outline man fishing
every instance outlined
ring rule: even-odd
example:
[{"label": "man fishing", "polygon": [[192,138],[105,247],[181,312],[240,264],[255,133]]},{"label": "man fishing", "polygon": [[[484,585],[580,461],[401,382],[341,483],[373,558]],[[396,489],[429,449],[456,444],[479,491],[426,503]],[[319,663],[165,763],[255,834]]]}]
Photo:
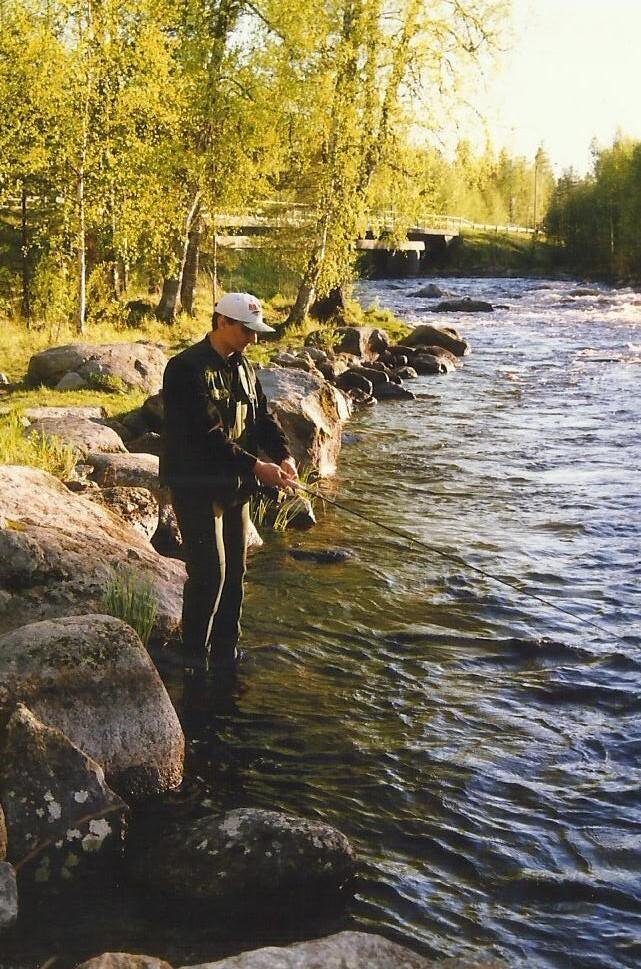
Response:
[{"label": "man fishing", "polygon": [[[181,534],[187,573],[183,596],[182,643],[186,668],[232,673],[244,656],[238,649],[249,521],[249,499],[260,484],[290,491],[299,476],[279,422],[267,410],[267,401],[252,366],[243,351],[258,340],[258,334],[274,332],[264,321],[260,301],[249,293],[227,293],[215,305],[211,331],[199,342],[169,360],[163,380],[164,424],[160,473],[162,485],[168,486]],[[257,457],[260,449],[272,460],[264,461]]]}]

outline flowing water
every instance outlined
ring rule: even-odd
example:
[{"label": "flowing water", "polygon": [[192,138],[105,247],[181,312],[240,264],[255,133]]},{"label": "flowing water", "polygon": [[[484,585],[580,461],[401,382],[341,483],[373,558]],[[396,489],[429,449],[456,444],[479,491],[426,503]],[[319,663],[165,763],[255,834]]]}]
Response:
[{"label": "flowing water", "polygon": [[[574,282],[470,279],[439,282],[459,295],[473,295],[507,307],[483,316],[432,315],[430,301],[410,296],[425,280],[362,283],[361,301],[392,308],[411,321],[456,325],[473,346],[461,370],[446,377],[422,377],[410,384],[417,400],[381,404],[356,416],[348,426],[332,494],[355,509],[560,605],[571,617],[329,506],[312,534],[273,539],[252,564],[245,614],[245,641],[253,654],[238,695],[202,708],[174,688],[189,739],[189,781],[180,797],[215,810],[248,805],[279,809],[327,821],[347,833],[363,861],[354,900],[344,918],[318,929],[357,928],[378,931],[435,957],[493,952],[512,965],[571,967],[638,966],[641,962],[641,610],[639,540],[641,529],[641,295],[602,287],[594,295],[572,296]],[[287,556],[290,544],[347,547],[353,556],[343,564],[316,565]],[[163,948],[177,965],[214,953],[196,945],[198,928]],[[160,932],[149,925],[138,934],[139,951],[161,953]],[[108,940],[111,949],[127,947],[112,927]],[[604,633],[579,622],[595,621]]]}]

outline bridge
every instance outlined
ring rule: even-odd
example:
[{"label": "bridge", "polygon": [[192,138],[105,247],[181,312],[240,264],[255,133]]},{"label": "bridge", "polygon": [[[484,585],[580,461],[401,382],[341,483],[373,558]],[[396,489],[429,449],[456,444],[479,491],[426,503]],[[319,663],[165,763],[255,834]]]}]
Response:
[{"label": "bridge", "polygon": [[[370,253],[375,267],[383,274],[417,275],[425,263],[444,255],[449,244],[465,229],[502,233],[534,233],[534,229],[511,224],[501,225],[475,222],[455,216],[427,213],[407,229],[403,240],[394,235],[399,221],[393,210],[369,212],[367,231],[354,243],[357,250]],[[286,230],[302,229],[313,224],[317,211],[309,205],[272,202],[263,202],[258,210],[253,212],[243,211],[218,213],[206,219],[214,229],[215,246],[240,250],[287,246]],[[290,245],[295,248],[296,242],[292,239]]]}]

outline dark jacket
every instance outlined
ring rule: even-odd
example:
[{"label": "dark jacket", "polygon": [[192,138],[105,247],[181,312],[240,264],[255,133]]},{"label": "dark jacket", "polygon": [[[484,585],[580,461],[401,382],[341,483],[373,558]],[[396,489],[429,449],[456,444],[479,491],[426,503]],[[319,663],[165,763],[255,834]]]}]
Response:
[{"label": "dark jacket", "polygon": [[256,486],[253,471],[259,448],[278,464],[290,455],[285,436],[277,420],[267,411],[267,401],[249,361],[241,354],[234,354],[225,361],[215,350],[206,338],[170,359],[165,370],[163,386],[164,421],[160,467],[161,485],[173,488],[195,488],[227,493]]}]

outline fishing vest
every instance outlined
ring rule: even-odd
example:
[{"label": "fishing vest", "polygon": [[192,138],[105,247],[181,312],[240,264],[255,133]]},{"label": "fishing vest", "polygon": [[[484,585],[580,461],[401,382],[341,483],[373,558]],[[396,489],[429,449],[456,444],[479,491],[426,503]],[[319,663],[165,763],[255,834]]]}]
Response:
[{"label": "fishing vest", "polygon": [[205,375],[210,397],[220,414],[224,430],[227,436],[243,447],[247,437],[248,423],[254,424],[258,402],[255,375],[252,365],[245,357],[241,356],[237,367],[222,367],[218,369],[206,369]]}]

